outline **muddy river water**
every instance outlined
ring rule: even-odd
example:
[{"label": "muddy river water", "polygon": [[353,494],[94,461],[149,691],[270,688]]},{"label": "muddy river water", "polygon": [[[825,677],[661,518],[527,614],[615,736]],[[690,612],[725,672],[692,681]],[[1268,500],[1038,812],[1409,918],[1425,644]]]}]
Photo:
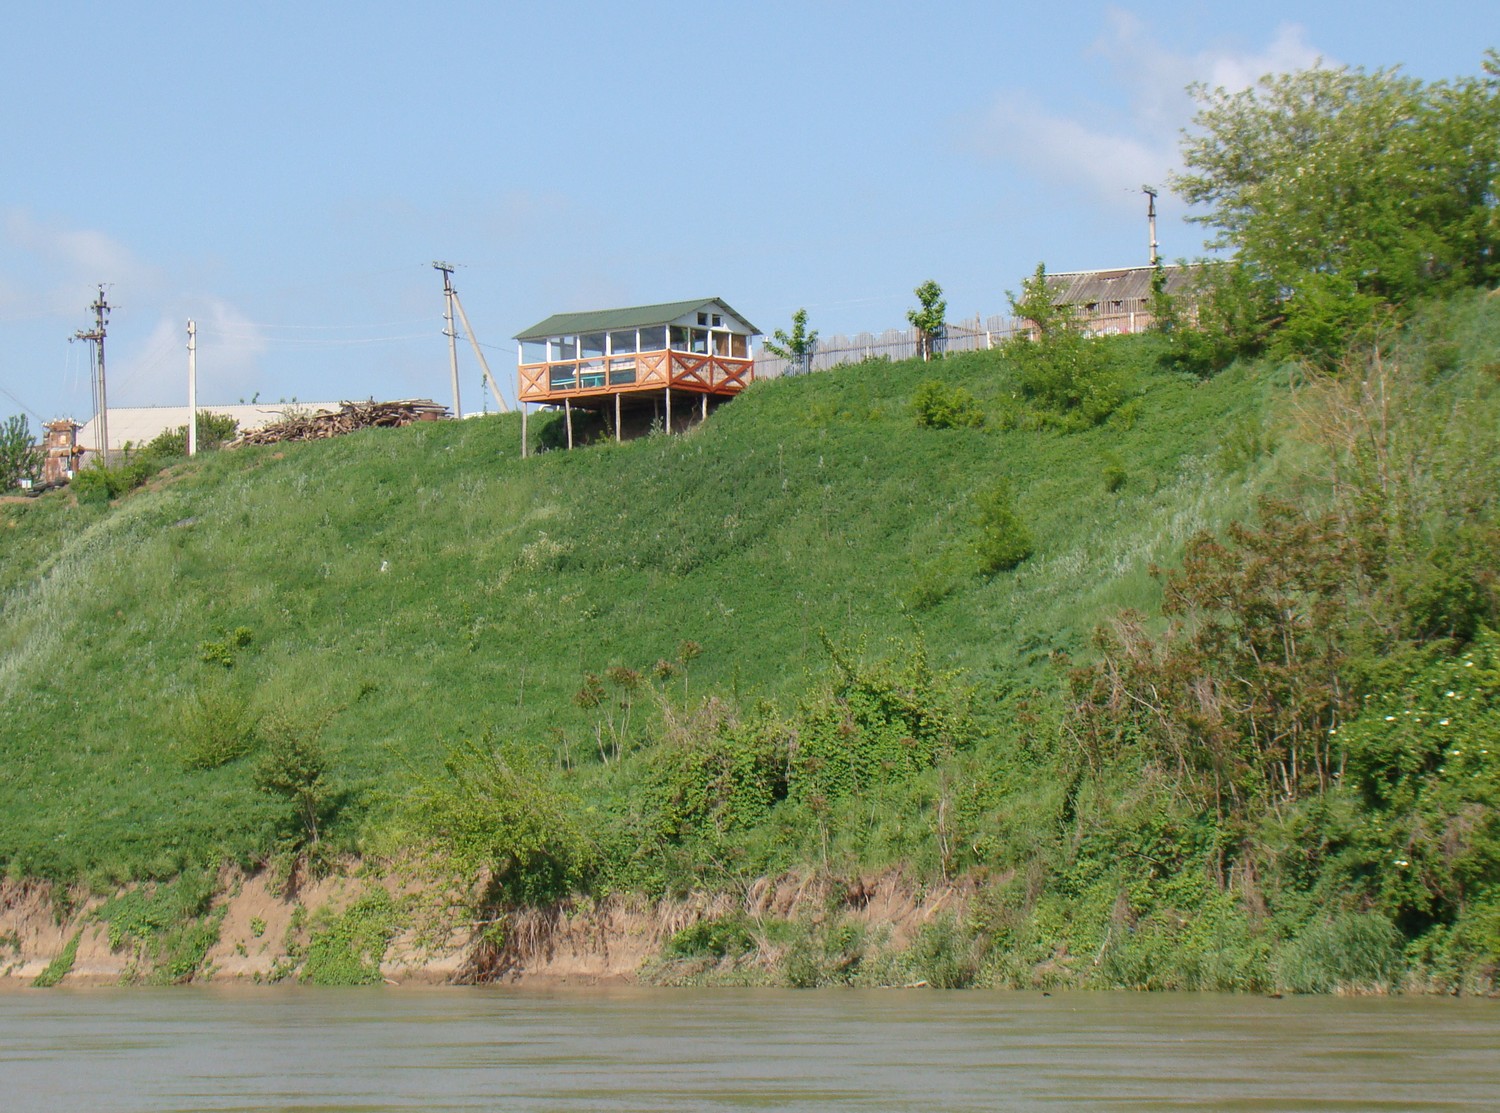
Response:
[{"label": "muddy river water", "polygon": [[385,989],[211,989],[31,991],[0,993],[0,1108],[10,1113],[82,1111],[693,1110],[1500,1110],[1500,1002],[1483,1000],[1262,998],[1203,995],[1069,994],[904,991]]}]

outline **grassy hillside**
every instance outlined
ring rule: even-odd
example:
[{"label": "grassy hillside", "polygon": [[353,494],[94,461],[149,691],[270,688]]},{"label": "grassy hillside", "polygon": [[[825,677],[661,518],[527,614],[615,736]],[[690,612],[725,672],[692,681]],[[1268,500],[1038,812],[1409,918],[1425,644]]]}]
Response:
[{"label": "grassy hillside", "polygon": [[[796,865],[848,873],[899,864],[921,875],[997,878],[991,902],[962,938],[1002,981],[1063,945],[1107,953],[1126,893],[1135,893],[1131,925],[1171,906],[1208,933],[1189,945],[1160,924],[1107,969],[1109,985],[1148,982],[1155,966],[1179,970],[1166,984],[1260,985],[1275,947],[1311,918],[1318,877],[1284,878],[1286,923],[1265,927],[1266,893],[1238,888],[1230,844],[1267,838],[1258,818],[1216,815],[1126,727],[1104,765],[1083,761],[1067,663],[1094,660],[1093,630],[1126,607],[1147,613],[1146,630],[1164,629],[1153,564],[1175,566],[1193,534],[1256,518],[1258,496],[1278,492],[1312,512],[1339,499],[1309,426],[1314,392],[1290,366],[1246,362],[1208,379],[1161,370],[1154,337],[1096,341],[1129,399],[1104,422],[1069,432],[1036,418],[1008,353],[959,354],[933,365],[876,362],[756,386],[690,434],[518,458],[518,418],[500,417],[372,431],[322,443],[228,450],[176,465],[111,505],[78,505],[66,494],[0,507],[0,762],[0,855],[10,875],[110,882],[163,877],[305,845],[312,830],[266,781],[266,755],[292,739],[327,759],[316,806],[319,846],[377,854],[528,799],[524,814],[555,819],[526,846],[473,851],[518,898],[542,898],[570,888],[666,890],[721,884]],[[1397,359],[1425,378],[1429,425],[1463,431],[1482,460],[1491,457],[1500,305],[1477,295],[1439,306],[1405,333]],[[977,497],[1006,480],[1035,549],[1014,571],[980,572]],[[909,401],[932,377],[971,393],[988,418],[982,428],[919,428]],[[1222,945],[1240,965],[1182,974],[1182,956]],[[465,798],[464,781],[504,784],[505,800]],[[1312,824],[1290,793],[1276,820]],[[1432,928],[1432,918],[1401,926],[1413,938]],[[540,862],[562,871],[532,886]]]},{"label": "grassy hillside", "polygon": [[[1188,533],[1247,510],[1252,473],[1226,466],[1223,446],[1262,424],[1277,377],[1226,376],[1209,382],[1145,374],[1138,420],[1081,434],[916,428],[906,400],[931,371],[918,363],[872,364],[758,386],[693,434],[519,460],[517,419],[503,417],[375,431],[329,442],[225,452],[180,465],[112,507],[76,507],[57,497],[6,510],[3,744],[9,774],[0,798],[0,846],[13,871],[53,875],[167,873],[207,847],[243,857],[263,848],[269,807],[238,766],[190,772],[176,756],[181,718],[199,692],[224,692],[260,713],[329,718],[325,739],[342,780],[361,797],[441,755],[454,738],[483,731],[587,758],[592,718],[572,702],[584,674],[622,665],[644,670],[689,639],[703,646],[684,683],[689,692],[735,693],[741,701],[799,695],[828,664],[818,631],[849,643],[923,633],[935,661],[1003,686],[1031,673],[1051,650],[1077,650],[1104,607],[1150,602],[1148,562],[1170,560]],[[981,578],[972,555],[972,494],[1001,475],[1012,480],[1038,552],[1019,572]],[[997,352],[947,359],[940,374],[993,406],[1009,386]],[[205,646],[224,645],[238,630],[247,643],[222,661],[205,661]],[[1141,362],[1141,345],[1120,344],[1119,358]],[[1108,467],[1124,471],[1123,487],[1106,490]]]}]

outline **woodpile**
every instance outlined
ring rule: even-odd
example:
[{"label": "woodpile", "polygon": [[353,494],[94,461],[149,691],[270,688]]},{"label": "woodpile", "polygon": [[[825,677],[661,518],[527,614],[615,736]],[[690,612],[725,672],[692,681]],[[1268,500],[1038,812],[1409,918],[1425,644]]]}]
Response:
[{"label": "woodpile", "polygon": [[343,402],[337,412],[321,411],[309,414],[288,410],[282,420],[243,433],[225,447],[257,445],[324,439],[343,435],[367,428],[404,426],[416,421],[436,420],[450,416],[447,407],[427,399],[381,402]]}]

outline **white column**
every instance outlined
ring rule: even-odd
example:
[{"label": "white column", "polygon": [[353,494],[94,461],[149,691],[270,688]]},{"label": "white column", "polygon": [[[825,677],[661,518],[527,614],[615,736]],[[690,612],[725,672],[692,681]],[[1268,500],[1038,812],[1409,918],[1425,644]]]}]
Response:
[{"label": "white column", "polygon": [[194,320],[189,319],[187,323],[188,345],[188,397],[189,419],[187,426],[187,453],[191,457],[196,455],[197,447],[196,417],[197,413],[196,396],[196,326]]}]

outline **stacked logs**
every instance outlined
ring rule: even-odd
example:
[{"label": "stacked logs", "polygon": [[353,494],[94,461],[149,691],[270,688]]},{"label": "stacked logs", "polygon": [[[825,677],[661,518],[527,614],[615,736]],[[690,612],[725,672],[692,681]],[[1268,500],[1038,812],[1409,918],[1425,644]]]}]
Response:
[{"label": "stacked logs", "polygon": [[382,402],[343,402],[337,412],[321,411],[311,414],[287,411],[281,420],[244,433],[225,446],[258,445],[323,439],[339,436],[367,428],[404,426],[416,421],[441,419],[450,415],[447,407],[427,399]]}]

